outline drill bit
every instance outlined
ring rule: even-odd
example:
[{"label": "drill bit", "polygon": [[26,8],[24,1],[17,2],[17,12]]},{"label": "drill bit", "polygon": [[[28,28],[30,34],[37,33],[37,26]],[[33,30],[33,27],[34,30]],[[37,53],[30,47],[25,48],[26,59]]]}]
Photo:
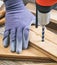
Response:
[{"label": "drill bit", "polygon": [[44,38],[45,30],[45,26],[42,26],[42,42],[44,42]]}]

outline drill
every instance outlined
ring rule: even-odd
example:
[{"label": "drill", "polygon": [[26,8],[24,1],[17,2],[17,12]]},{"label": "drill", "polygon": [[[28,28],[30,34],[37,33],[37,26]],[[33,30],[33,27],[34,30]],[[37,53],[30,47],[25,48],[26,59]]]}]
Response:
[{"label": "drill", "polygon": [[[44,37],[45,29],[45,25],[49,24],[50,20],[50,12],[55,6],[56,8],[57,0],[36,0],[36,28],[38,28],[38,24],[42,26],[42,42],[44,42]],[[38,21],[39,21],[39,22],[38,23]]]}]

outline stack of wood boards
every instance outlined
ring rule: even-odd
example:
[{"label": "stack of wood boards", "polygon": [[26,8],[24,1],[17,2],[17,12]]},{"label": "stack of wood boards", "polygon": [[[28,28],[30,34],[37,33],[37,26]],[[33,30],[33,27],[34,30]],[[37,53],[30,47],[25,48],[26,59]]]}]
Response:
[{"label": "stack of wood boards", "polygon": [[3,47],[3,41],[2,43],[3,37],[4,36],[0,35],[0,59],[3,58],[4,59],[8,59],[21,60],[28,60],[41,61],[39,60],[46,61],[54,61],[52,60],[47,56],[34,48],[32,46],[28,46],[30,47],[26,50],[23,50],[21,54],[11,53],[10,51],[10,47],[6,48]]},{"label": "stack of wood boards", "polygon": [[36,60],[42,60],[40,59],[45,60],[49,60],[53,59],[53,60],[57,61],[57,51],[56,53],[57,47],[57,41],[56,43],[57,39],[57,35],[56,34],[52,32],[47,29],[44,31],[46,31],[45,34],[45,42],[41,42],[41,27],[40,27],[36,29],[35,26],[31,26],[30,31],[29,37],[30,41],[29,48],[26,50],[22,50],[24,51],[20,54],[12,53],[10,51],[10,47],[6,48],[3,47],[3,42],[2,41],[3,37],[4,36],[0,35],[0,58],[4,57],[2,58],[14,59],[18,59],[22,60],[23,59]]}]

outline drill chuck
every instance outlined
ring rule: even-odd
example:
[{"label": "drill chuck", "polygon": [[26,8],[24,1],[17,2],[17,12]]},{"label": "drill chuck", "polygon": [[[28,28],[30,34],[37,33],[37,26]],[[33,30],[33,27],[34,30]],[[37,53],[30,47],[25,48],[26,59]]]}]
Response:
[{"label": "drill chuck", "polygon": [[38,24],[42,26],[44,26],[48,24],[49,24],[50,20],[50,12],[46,13],[42,13],[38,11],[38,22],[39,20]]}]

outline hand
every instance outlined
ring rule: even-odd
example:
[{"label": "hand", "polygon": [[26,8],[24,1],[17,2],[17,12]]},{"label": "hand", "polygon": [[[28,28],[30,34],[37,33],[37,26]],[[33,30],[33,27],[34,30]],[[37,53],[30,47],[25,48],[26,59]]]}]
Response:
[{"label": "hand", "polygon": [[[3,40],[4,40],[3,46],[4,45],[4,47],[8,47],[9,44],[9,41],[10,41],[10,49],[12,52],[15,52],[16,51],[16,53],[21,53],[22,49],[27,49],[28,48],[28,41],[29,41],[28,35],[29,36],[29,29],[31,24],[31,25],[33,20],[35,20],[35,16],[29,12],[24,5],[22,0],[14,0],[14,1],[13,0],[5,0],[5,6],[6,6],[6,15],[5,18],[6,18],[6,23],[5,23],[5,32],[4,32],[4,39]],[[9,40],[10,39],[10,40]]]}]

